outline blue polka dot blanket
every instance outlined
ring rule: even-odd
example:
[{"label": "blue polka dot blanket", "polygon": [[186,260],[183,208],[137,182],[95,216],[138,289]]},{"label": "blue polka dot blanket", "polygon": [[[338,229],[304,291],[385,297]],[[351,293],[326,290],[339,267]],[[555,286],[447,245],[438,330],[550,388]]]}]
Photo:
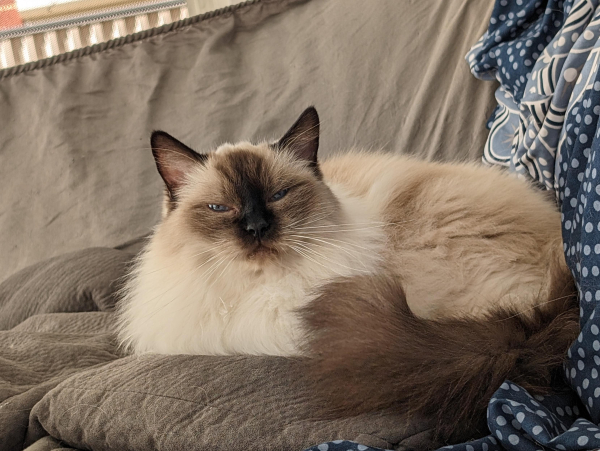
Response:
[{"label": "blue polka dot blanket", "polygon": [[[496,93],[498,105],[488,124],[490,130],[483,157],[485,162],[504,166],[554,192],[561,209],[565,255],[579,289],[581,334],[569,350],[565,371],[565,379],[572,392],[546,397],[534,397],[508,380],[497,391],[488,406],[489,436],[469,443],[442,448],[458,451],[529,450],[583,450],[600,449],[600,236],[600,65],[600,0],[496,0],[488,30],[466,56],[473,75],[483,80],[497,80],[501,84]],[[347,441],[337,441],[312,447],[309,451],[374,451],[373,448]]]}]

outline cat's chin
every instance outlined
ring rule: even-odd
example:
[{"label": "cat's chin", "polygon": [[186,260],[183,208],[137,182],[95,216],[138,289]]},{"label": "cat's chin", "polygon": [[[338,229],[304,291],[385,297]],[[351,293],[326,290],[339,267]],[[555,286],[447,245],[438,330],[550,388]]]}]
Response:
[{"label": "cat's chin", "polygon": [[276,248],[268,246],[262,243],[255,246],[250,250],[246,253],[246,257],[249,261],[261,264],[271,261],[276,260],[279,256],[279,252]]}]

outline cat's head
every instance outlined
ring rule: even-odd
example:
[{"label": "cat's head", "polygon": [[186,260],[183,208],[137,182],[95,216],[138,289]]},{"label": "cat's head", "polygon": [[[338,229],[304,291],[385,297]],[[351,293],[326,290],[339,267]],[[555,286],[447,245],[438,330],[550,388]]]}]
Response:
[{"label": "cat's head", "polygon": [[319,119],[315,109],[311,107],[304,111],[287,133],[278,142],[254,144],[243,142],[234,145],[226,144],[209,153],[198,153],[164,132],[154,132],[151,139],[152,149],[158,170],[165,183],[166,192],[162,228],[167,227],[179,246],[192,246],[199,249],[213,247],[237,260],[248,261],[257,266],[309,254],[308,243],[319,228],[339,222],[340,208],[338,201],[323,181],[317,158],[319,142]]}]

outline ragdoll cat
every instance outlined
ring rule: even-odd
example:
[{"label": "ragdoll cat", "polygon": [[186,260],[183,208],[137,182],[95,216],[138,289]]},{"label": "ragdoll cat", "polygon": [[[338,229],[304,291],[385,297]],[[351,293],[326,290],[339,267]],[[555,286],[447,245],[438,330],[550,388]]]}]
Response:
[{"label": "ragdoll cat", "polygon": [[440,164],[382,153],[350,152],[318,162],[319,119],[315,108],[308,108],[279,142],[224,144],[211,153],[199,154],[162,131],[153,133],[151,142],[156,165],[166,185],[163,217],[128,280],[119,309],[121,342],[135,353],[308,355],[314,358],[306,365],[319,393],[329,398],[334,411],[346,414],[398,406],[411,412],[436,415],[442,436],[470,430],[473,417],[478,422],[489,396],[507,376],[529,388],[548,386],[577,330],[578,309],[573,308],[572,282],[563,257],[559,212],[545,195],[502,171],[473,164]]}]

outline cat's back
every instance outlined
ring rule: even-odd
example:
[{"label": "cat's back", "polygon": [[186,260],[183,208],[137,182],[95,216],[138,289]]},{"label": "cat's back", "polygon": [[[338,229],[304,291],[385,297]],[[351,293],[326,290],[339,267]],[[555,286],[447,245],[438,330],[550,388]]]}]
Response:
[{"label": "cat's back", "polygon": [[320,164],[326,183],[340,186],[350,194],[368,200],[371,205],[378,205],[380,213],[391,222],[403,221],[407,216],[417,214],[422,221],[428,221],[438,226],[455,222],[461,223],[465,220],[510,225],[513,230],[522,227],[524,232],[536,227],[554,235],[559,229],[559,214],[554,201],[547,192],[541,191],[525,181],[497,167],[488,167],[478,163],[444,163],[423,161],[410,157],[380,152],[353,151],[329,158]]},{"label": "cat's back", "polygon": [[386,232],[390,242],[388,260],[391,267],[403,278],[409,304],[416,313],[428,317],[448,316],[458,313],[478,313],[496,305],[532,304],[551,284],[551,275],[559,266],[559,272],[566,271],[561,244],[560,218],[554,202],[546,193],[502,170],[475,163],[439,163],[422,161],[407,157],[381,153],[350,152],[327,160],[321,167],[327,183],[341,186],[352,195],[363,199],[378,212],[379,220],[386,224]]}]

